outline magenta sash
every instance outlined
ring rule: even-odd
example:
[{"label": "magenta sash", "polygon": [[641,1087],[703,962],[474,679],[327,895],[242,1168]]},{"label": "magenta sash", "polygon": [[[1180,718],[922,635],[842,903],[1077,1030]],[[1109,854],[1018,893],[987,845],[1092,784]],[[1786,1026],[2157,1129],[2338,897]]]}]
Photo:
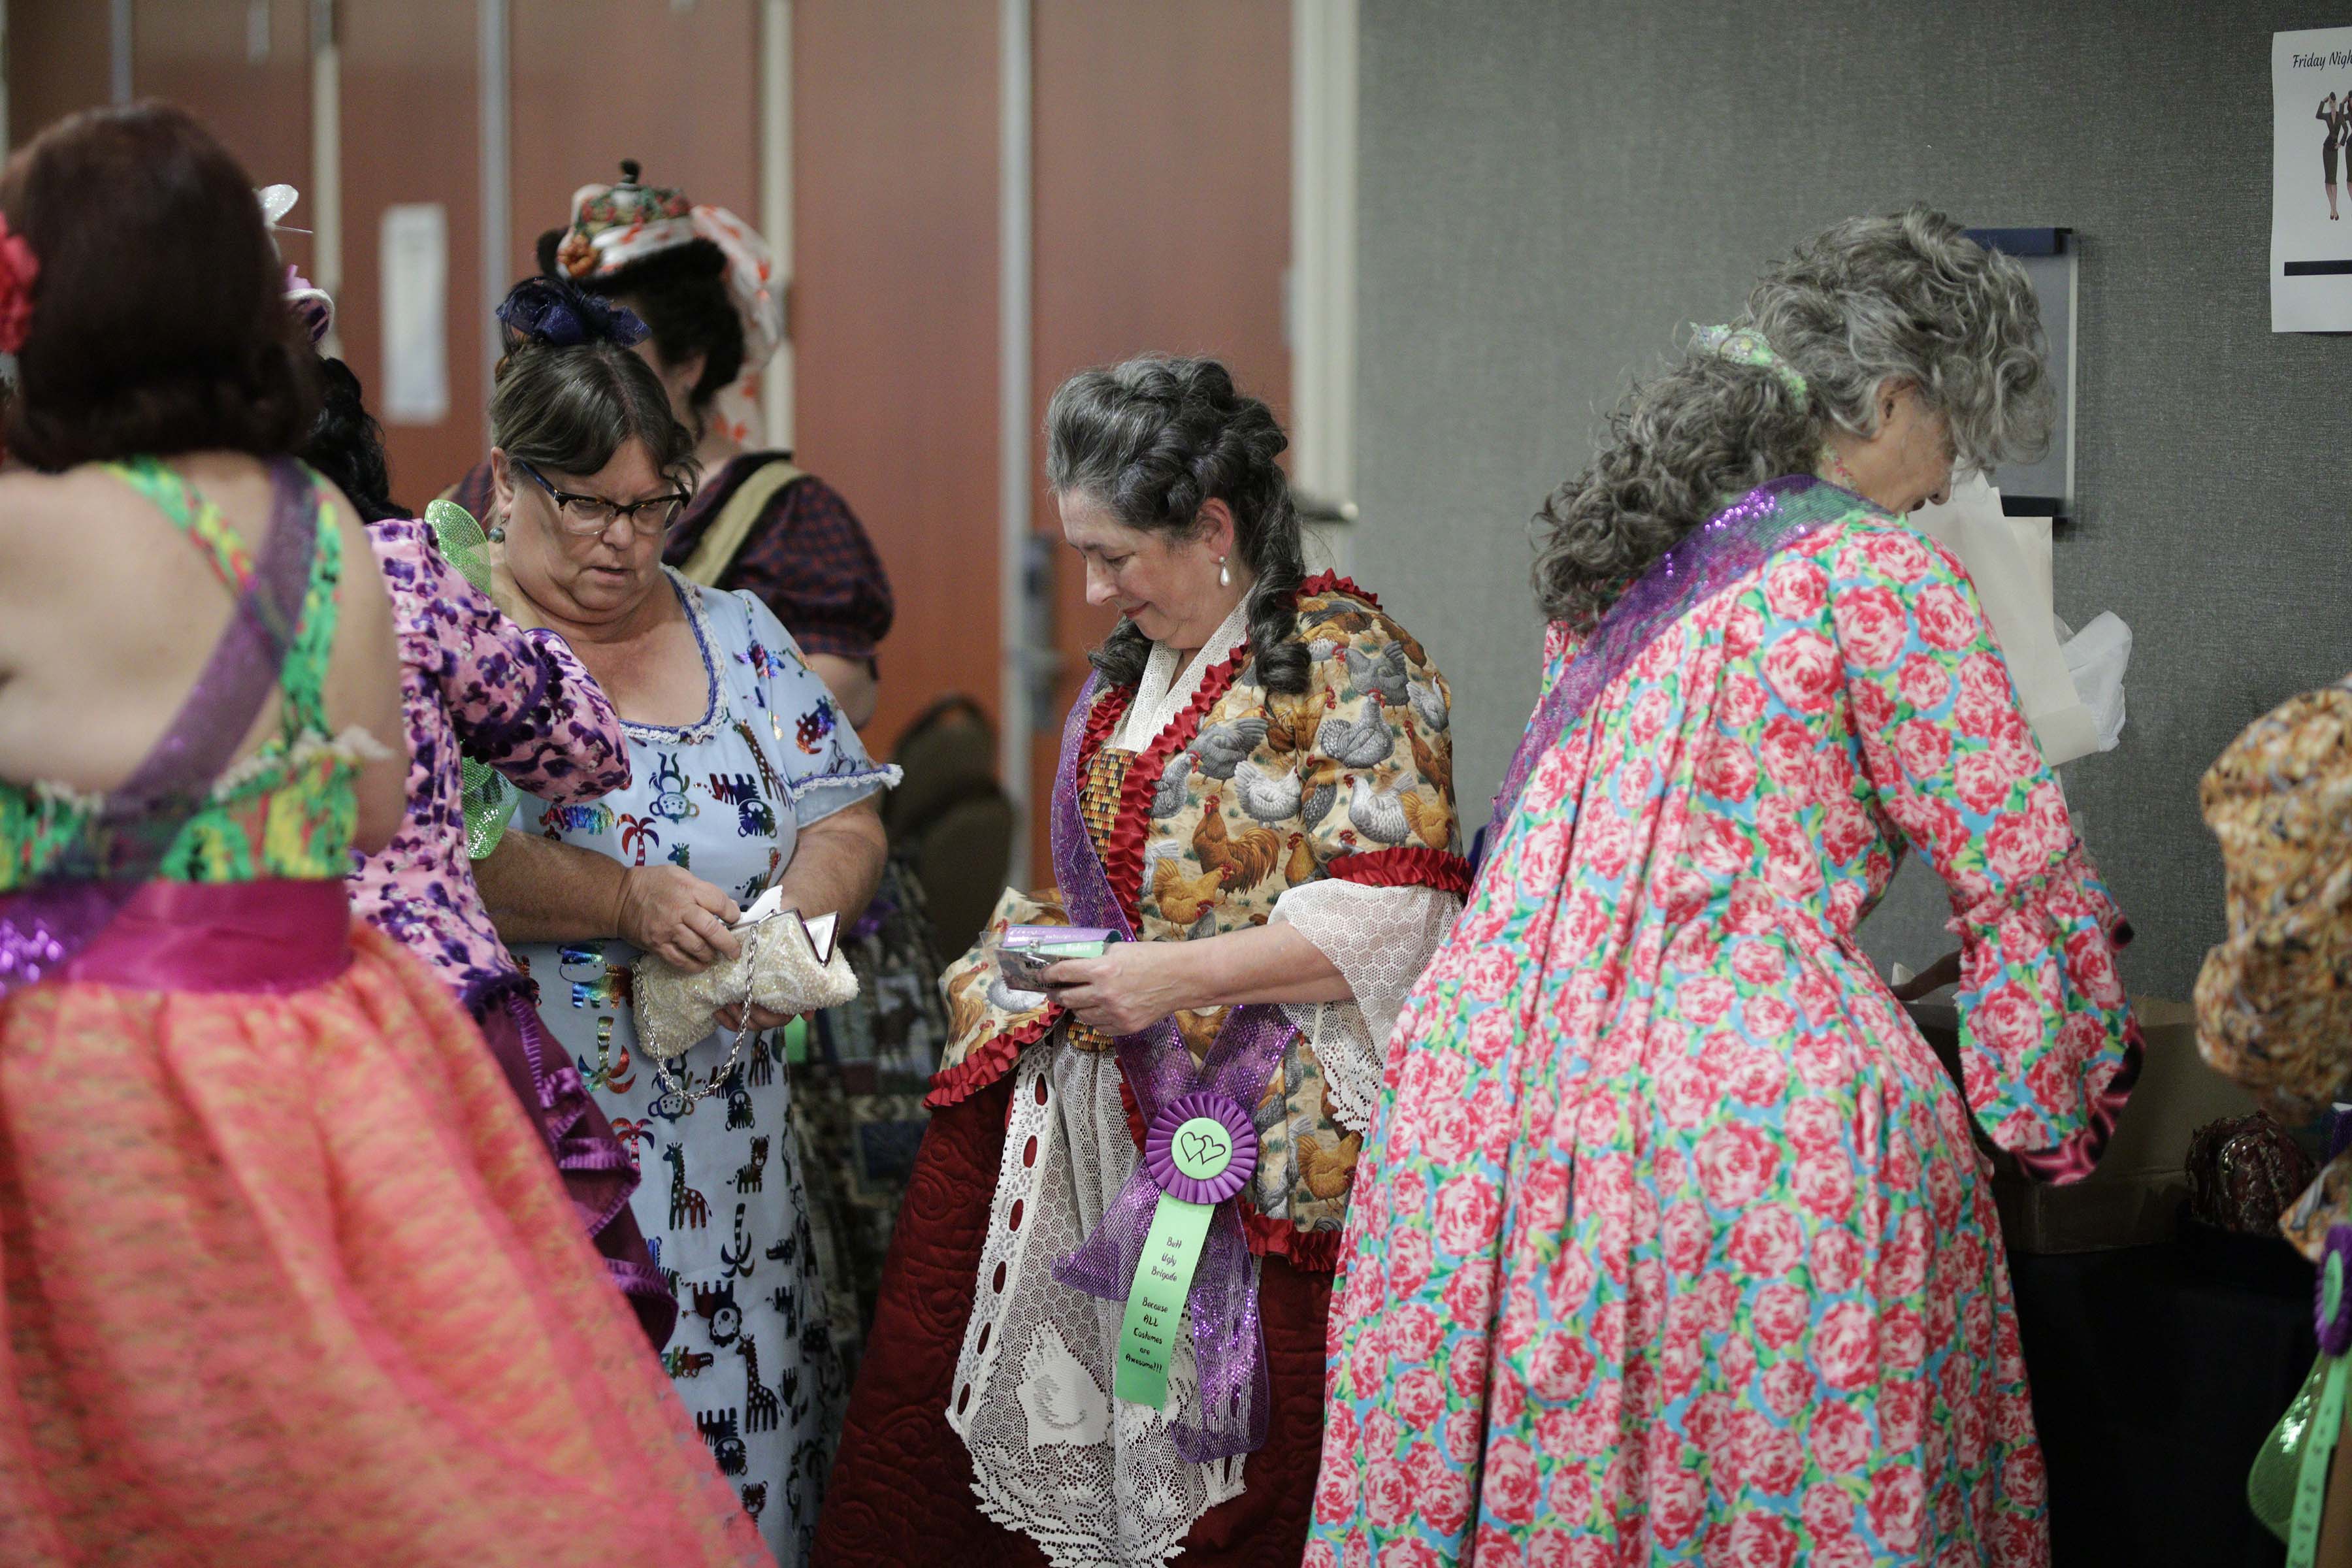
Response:
[{"label": "magenta sash", "polygon": [[[195,885],[162,883],[158,876],[180,830],[232,760],[278,683],[287,651],[300,623],[319,533],[318,494],[309,472],[289,458],[272,461],[272,524],[229,623],[178,713],[144,758],[29,889],[0,900],[0,997],[47,979],[75,977],[69,962],[98,941],[134,900],[148,899],[145,933],[122,952],[150,955],[121,972],[142,977],[107,983],[184,989],[270,989],[202,983],[205,966],[194,953],[220,957],[225,975],[307,974],[295,955],[307,953],[321,963],[331,952],[347,951],[348,910],[337,880],[331,917],[324,892],[285,891],[296,883]],[[280,930],[265,906],[280,898],[322,926],[312,932],[284,928],[291,944],[285,956],[261,952]],[[198,942],[197,932],[214,909],[234,912],[215,948]],[[292,980],[284,988],[299,990],[314,980]]]},{"label": "magenta sash", "polygon": [[[285,994],[318,986],[341,975],[351,962],[350,906],[342,880],[278,880],[214,884],[149,882],[137,889],[95,937],[42,976],[52,982],[97,984],[135,990]],[[0,921],[5,921],[22,897],[0,899]]]}]

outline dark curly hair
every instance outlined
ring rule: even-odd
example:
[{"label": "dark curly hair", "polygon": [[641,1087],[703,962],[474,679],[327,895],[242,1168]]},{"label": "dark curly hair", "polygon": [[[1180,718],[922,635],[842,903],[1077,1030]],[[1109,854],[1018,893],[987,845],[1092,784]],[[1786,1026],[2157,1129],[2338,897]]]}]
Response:
[{"label": "dark curly hair", "polygon": [[380,425],[365,406],[362,384],[347,364],[339,358],[326,357],[319,362],[323,395],[320,416],[299,457],[342,490],[364,522],[415,516],[391,498],[388,466]]},{"label": "dark curly hair", "polygon": [[[1223,500],[1235,519],[1234,552],[1253,574],[1249,613],[1250,642],[1259,680],[1271,692],[1295,696],[1307,691],[1312,658],[1297,634],[1294,598],[1304,578],[1300,527],[1279,457],[1289,442],[1265,402],[1237,392],[1227,368],[1213,359],[1148,355],[1074,374],[1056,390],[1047,410],[1047,483],[1055,493],[1079,492],[1097,499],[1129,528],[1190,537],[1198,531],[1198,511],[1210,499]],[[1150,658],[1150,640],[1125,618],[1090,657],[1094,667],[1114,684],[1136,686]]]},{"label": "dark curly hair", "polygon": [[[695,239],[631,262],[607,274],[573,280],[581,287],[602,297],[624,302],[644,319],[650,330],[656,353],[664,366],[675,366],[698,353],[704,356],[703,369],[688,399],[698,427],[713,398],[740,377],[746,347],[742,324],[726,284],[727,259],[718,246],[708,239]],[[536,253],[542,275],[551,278],[564,277],[555,259],[564,231],[552,229],[540,236]]]},{"label": "dark curly hair", "polygon": [[1659,377],[1634,388],[1612,416],[1602,447],[1590,467],[1554,493],[1535,521],[1538,544],[1534,577],[1543,615],[1586,632],[1660,554],[1736,497],[1776,478],[1814,471],[1833,429],[1870,437],[1879,430],[1881,388],[1906,381],[1948,424],[1958,468],[1979,468],[2033,453],[2046,441],[2052,406],[2037,302],[2029,278],[2014,260],[1979,247],[1948,216],[1916,207],[1881,217],[1846,219],[1803,244],[1755,286],[1742,322],[1804,379],[1810,395],[1801,395],[1772,371],[1696,348]]},{"label": "dark curly hair", "polygon": [[27,463],[45,471],[136,455],[226,449],[266,458],[293,453],[308,437],[317,408],[316,354],[284,296],[283,270],[247,174],[214,137],[180,109],[144,103],[76,113],[53,126],[11,159],[0,182],[0,210],[38,262],[29,333],[17,359],[17,384],[6,409],[6,446]]}]

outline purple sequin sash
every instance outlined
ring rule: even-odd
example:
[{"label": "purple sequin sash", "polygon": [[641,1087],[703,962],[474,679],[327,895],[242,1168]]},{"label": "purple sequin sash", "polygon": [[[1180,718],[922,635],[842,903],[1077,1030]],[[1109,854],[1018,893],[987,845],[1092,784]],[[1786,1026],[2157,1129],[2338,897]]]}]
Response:
[{"label": "purple sequin sash", "polygon": [[179,830],[234,758],[278,681],[285,657],[298,626],[314,561],[319,517],[315,490],[301,467],[284,458],[272,463],[273,510],[270,530],[226,628],[177,715],[136,770],[107,797],[75,841],[32,888],[0,901],[0,997],[40,981],[103,932],[142,884],[155,877]]},{"label": "purple sequin sash", "polygon": [[[1201,1393],[1198,1420],[1171,1422],[1176,1449],[1187,1462],[1203,1463],[1259,1449],[1266,1439],[1270,1389],[1259,1314],[1258,1279],[1234,1199],[1217,1204],[1186,1301]],[[1202,1091],[1224,1095],[1247,1111],[1255,1106],[1294,1032],[1279,1005],[1248,1005],[1233,1009],[1198,1067],[1171,1017],[1115,1042],[1119,1066],[1147,1124],[1181,1096]],[[1051,845],[1066,909],[1074,925],[1115,928],[1130,941],[1137,937],[1083,820],[1078,767],[1088,711],[1103,683],[1097,673],[1081,692],[1066,725],[1051,808]],[[1140,1159],[1111,1206],[1081,1247],[1055,1265],[1055,1279],[1072,1289],[1113,1301],[1127,1300],[1160,1189]]]},{"label": "purple sequin sash", "polygon": [[1829,524],[1870,511],[1867,501],[1809,474],[1778,479],[1745,494],[1674,544],[1609,608],[1588,642],[1538,706],[1505,774],[1487,836],[1490,856],[1535,768],[1609,687],[1632,666],[1660,635],[1700,604],[1759,569],[1772,553]]}]

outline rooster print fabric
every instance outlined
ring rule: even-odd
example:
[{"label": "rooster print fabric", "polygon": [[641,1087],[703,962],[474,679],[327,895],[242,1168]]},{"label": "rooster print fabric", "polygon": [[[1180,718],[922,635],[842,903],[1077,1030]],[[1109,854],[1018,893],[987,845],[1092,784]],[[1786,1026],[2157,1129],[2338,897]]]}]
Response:
[{"label": "rooster print fabric", "polygon": [[[1354,585],[1327,575],[1305,585],[1297,603],[1299,635],[1313,654],[1308,689],[1297,696],[1270,693],[1258,680],[1246,646],[1208,676],[1191,710],[1125,766],[1105,858],[1114,887],[1128,904],[1141,941],[1181,941],[1265,925],[1286,890],[1325,878],[1460,891],[1468,884],[1452,788],[1449,689],[1420,643]],[[1263,1147],[1253,1190],[1252,1247],[1328,1268],[1361,1139],[1339,1127],[1326,1101],[1321,1068],[1305,1041],[1294,1041],[1255,1112]],[[1059,1008],[1003,986],[985,941],[946,972],[952,1036],[930,1102],[953,1105],[1008,1072],[1024,1046],[1043,1038],[1060,1018]],[[1010,923],[1065,923],[1055,892],[1034,896],[1008,891],[992,920],[992,933]],[[1088,758],[1100,755],[1126,713],[1131,689],[1107,688],[1087,714]],[[1220,1011],[1177,1014],[1181,1032],[1197,1057],[1205,1051],[1225,1017]],[[1075,1043],[1108,1050],[1108,1041],[1072,1027]]]},{"label": "rooster print fabric", "polygon": [[[2042,763],[1969,583],[1939,547],[1856,500],[1853,516],[1820,529],[1668,627],[1541,760],[1449,939],[1400,1018],[1348,1228],[1331,1320],[1326,1438],[1308,1568],[1717,1563],[1759,1568],[2046,1563],[2045,1487],[1987,1167],[1969,1123],[2061,1180],[2088,1168],[2137,1068],[2138,1043],[2113,959],[2122,922],[2075,841],[2056,781]],[[1960,944],[1965,1100],[1872,969],[1853,934],[1910,845],[1950,887]],[[1575,650],[1555,637],[1548,687]]]}]

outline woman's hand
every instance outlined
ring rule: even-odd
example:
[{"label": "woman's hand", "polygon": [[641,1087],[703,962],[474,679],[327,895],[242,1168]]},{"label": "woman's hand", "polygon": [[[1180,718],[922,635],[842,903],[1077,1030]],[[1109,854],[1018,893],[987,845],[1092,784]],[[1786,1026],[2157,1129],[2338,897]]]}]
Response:
[{"label": "woman's hand", "polygon": [[1101,958],[1062,961],[1045,969],[1044,979],[1055,999],[1087,1025],[1114,1037],[1137,1033],[1160,1022],[1176,1010],[1201,1006],[1209,1000],[1186,983],[1184,948],[1189,944],[1179,942],[1121,942],[1112,944]]},{"label": "woman's hand", "polygon": [[[753,1005],[748,1006],[749,1027],[754,1032],[761,1033],[782,1027],[798,1016],[788,1012],[778,1012]],[[740,1033],[746,1027],[746,1007],[740,1004],[718,1009],[714,1016],[718,1023],[730,1032]]]},{"label": "woman's hand", "polygon": [[723,890],[675,865],[627,868],[623,880],[616,920],[619,935],[641,950],[653,952],[686,973],[698,973],[721,959],[736,957],[740,946],[727,927],[741,915],[739,907]]}]

